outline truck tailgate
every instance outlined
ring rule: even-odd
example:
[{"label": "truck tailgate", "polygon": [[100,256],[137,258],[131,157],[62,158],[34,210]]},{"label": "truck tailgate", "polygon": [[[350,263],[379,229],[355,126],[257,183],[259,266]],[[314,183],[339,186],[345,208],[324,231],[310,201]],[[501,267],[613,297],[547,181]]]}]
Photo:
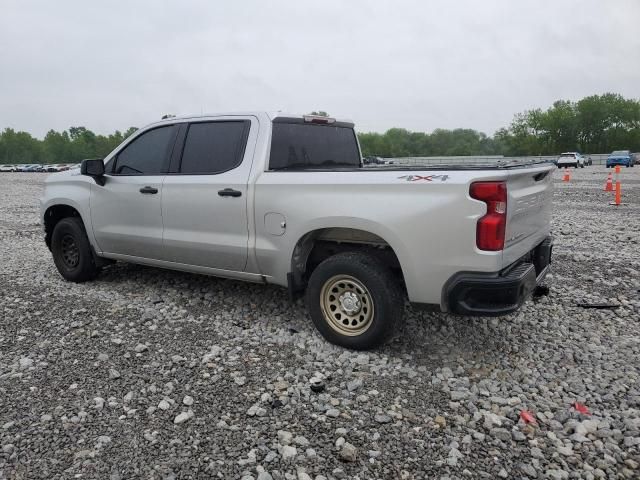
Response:
[{"label": "truck tailgate", "polygon": [[548,165],[540,167],[510,170],[507,179],[508,202],[507,207],[507,220],[503,258],[503,267],[510,265],[526,254],[547,237],[550,233],[550,228],[553,188],[552,173],[555,167]]}]

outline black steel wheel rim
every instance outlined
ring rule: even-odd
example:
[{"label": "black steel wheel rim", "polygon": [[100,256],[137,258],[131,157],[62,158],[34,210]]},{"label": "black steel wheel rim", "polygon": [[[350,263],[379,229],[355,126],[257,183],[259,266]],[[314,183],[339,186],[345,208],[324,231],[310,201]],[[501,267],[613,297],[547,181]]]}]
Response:
[{"label": "black steel wheel rim", "polygon": [[65,265],[69,268],[74,268],[78,266],[80,258],[80,252],[74,237],[69,234],[63,236],[61,243],[61,248],[62,258]]}]

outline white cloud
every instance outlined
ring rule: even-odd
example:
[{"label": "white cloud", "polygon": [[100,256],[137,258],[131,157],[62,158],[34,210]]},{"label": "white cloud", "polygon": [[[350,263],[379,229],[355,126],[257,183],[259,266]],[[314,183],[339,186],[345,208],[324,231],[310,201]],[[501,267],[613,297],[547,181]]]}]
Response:
[{"label": "white cloud", "polygon": [[0,21],[0,129],[9,126],[42,135],[50,128],[61,130],[78,124],[103,133],[156,120],[164,113],[243,110],[282,110],[302,112],[318,109],[355,119],[358,129],[383,131],[394,126],[426,131],[436,128],[471,127],[490,133],[509,123],[514,113],[530,108],[545,107],[557,99],[577,99],[590,94],[612,91],[637,98],[640,81],[640,37],[637,20],[640,16],[640,1],[523,1],[495,0],[423,1],[325,0],[321,2],[243,0],[237,1],[58,2],[5,0]]}]

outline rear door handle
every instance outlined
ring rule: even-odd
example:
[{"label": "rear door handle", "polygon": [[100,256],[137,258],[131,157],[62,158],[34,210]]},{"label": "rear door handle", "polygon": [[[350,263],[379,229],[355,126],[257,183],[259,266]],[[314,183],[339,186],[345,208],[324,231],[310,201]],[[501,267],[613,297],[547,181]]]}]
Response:
[{"label": "rear door handle", "polygon": [[140,188],[140,193],[147,194],[156,194],[158,193],[158,189],[153,187],[147,186]]},{"label": "rear door handle", "polygon": [[243,194],[241,192],[230,188],[226,188],[218,191],[218,195],[222,197],[239,197]]}]

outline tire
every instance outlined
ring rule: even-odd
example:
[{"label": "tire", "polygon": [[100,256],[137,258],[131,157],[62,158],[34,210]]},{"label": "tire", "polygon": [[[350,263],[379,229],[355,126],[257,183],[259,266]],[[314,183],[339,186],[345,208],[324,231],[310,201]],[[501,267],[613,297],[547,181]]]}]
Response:
[{"label": "tire", "polygon": [[[390,269],[373,256],[358,252],[345,252],[330,257],[317,266],[310,277],[306,293],[306,303],[313,322],[325,339],[334,344],[356,350],[364,350],[374,348],[389,340],[402,320],[404,309],[404,296],[399,284]],[[354,313],[344,310],[352,307]]]},{"label": "tire", "polygon": [[56,267],[60,273],[66,280],[74,282],[84,282],[95,278],[99,271],[94,259],[84,226],[80,218],[76,217],[68,217],[59,221],[54,228],[51,241],[51,250]]}]

